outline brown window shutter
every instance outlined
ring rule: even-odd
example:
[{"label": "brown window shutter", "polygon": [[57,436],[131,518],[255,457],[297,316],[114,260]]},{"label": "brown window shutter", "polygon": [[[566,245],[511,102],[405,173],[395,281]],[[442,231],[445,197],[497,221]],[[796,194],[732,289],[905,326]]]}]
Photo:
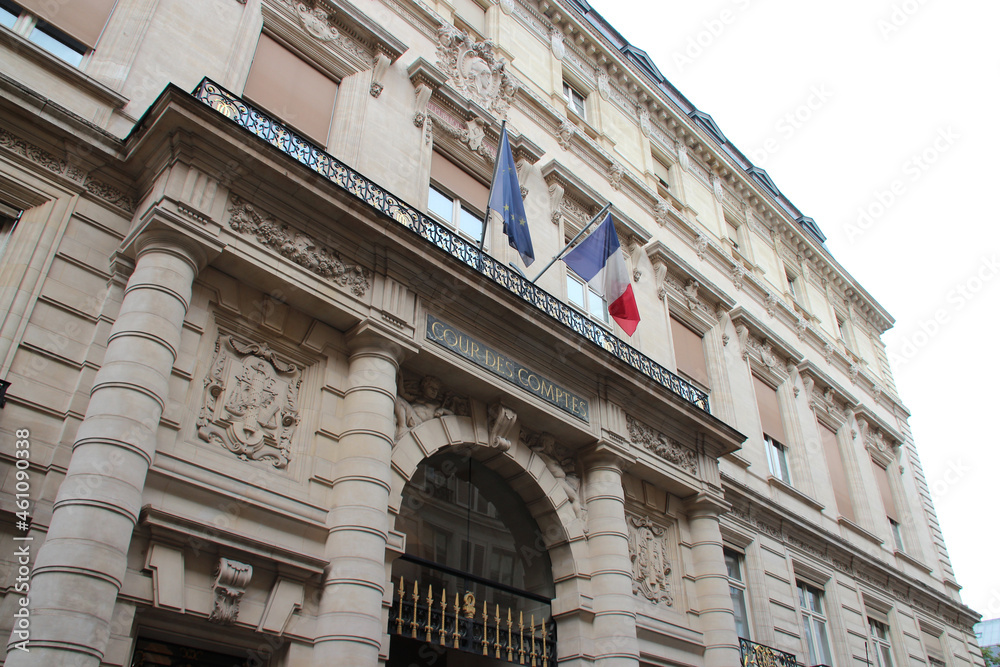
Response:
[{"label": "brown window shutter", "polygon": [[431,170],[431,178],[480,213],[485,213],[489,192],[488,188],[470,175],[459,166],[436,151],[432,153]]},{"label": "brown window shutter", "polygon": [[337,88],[335,82],[269,36],[261,34],[244,91],[244,96],[277,116],[283,121],[325,147],[328,141]]},{"label": "brown window shutter", "polygon": [[776,390],[772,388],[754,375],[753,381],[763,432],[767,435],[783,444],[787,444],[787,442],[783,428]]},{"label": "brown window shutter", "polygon": [[703,338],[676,319],[671,316],[670,321],[677,367],[683,373],[706,387],[710,386],[704,351]]},{"label": "brown window shutter", "polygon": [[883,502],[886,514],[891,519],[899,523],[898,516],[892,493],[887,470],[878,464],[873,462],[873,466],[877,483]]},{"label": "brown window shutter", "polygon": [[97,42],[106,25],[117,0],[77,0],[58,2],[50,0],[16,0],[22,7],[92,49],[96,47]]},{"label": "brown window shutter", "polygon": [[849,490],[849,486],[841,453],[835,432],[820,424],[819,429],[836,500],[837,509],[841,516],[851,521],[855,521],[855,516]]}]

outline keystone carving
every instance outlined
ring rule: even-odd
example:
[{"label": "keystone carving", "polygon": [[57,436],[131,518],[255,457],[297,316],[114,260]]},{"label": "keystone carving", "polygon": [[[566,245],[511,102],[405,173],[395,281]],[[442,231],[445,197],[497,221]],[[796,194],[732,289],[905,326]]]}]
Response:
[{"label": "keystone carving", "polygon": [[488,439],[490,447],[505,451],[509,450],[512,444],[512,439],[517,436],[516,426],[517,416],[515,412],[498,401],[489,407],[489,415],[490,425]]},{"label": "keystone carving", "polygon": [[231,559],[221,558],[216,570],[216,578],[213,585],[214,597],[214,604],[208,620],[220,625],[232,625],[236,623],[239,611],[239,603],[252,576],[253,571],[252,566]]},{"label": "keystone carving", "polygon": [[227,335],[220,335],[216,342],[213,365],[205,381],[205,395],[197,425],[197,436],[204,441],[217,444],[244,460],[265,461],[280,469],[287,467],[291,454],[291,441],[300,419],[297,404],[297,397],[301,381],[301,368],[283,361],[264,343],[243,343]]},{"label": "keystone carving", "polygon": [[568,150],[570,147],[572,138],[576,130],[576,126],[572,122],[567,119],[563,119],[557,131],[557,136],[560,147],[564,150]]},{"label": "keystone carving", "polygon": [[611,187],[615,190],[620,190],[622,186],[622,182],[624,175],[624,169],[621,164],[613,161],[609,167],[609,173],[608,171]]},{"label": "keystone carving", "polygon": [[667,556],[668,548],[665,529],[656,525],[647,517],[636,517],[630,515],[628,528],[629,534],[629,547],[633,579],[632,590],[634,595],[641,595],[655,604],[663,603],[669,606],[673,605],[670,577],[672,569],[670,561]]},{"label": "keystone carving", "polygon": [[466,32],[445,23],[438,28],[438,50],[439,64],[448,75],[453,86],[467,97],[502,119],[506,118],[511,99],[518,87],[517,82],[506,72],[506,61],[495,53],[492,41],[477,42]]},{"label": "keystone carving", "polygon": [[658,198],[653,209],[653,214],[655,221],[661,226],[667,225],[669,209],[665,201]]}]

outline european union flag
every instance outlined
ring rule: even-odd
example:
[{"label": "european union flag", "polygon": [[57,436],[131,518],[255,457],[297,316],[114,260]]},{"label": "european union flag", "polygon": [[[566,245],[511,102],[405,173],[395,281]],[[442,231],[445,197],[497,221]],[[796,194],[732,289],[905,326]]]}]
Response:
[{"label": "european union flag", "polygon": [[508,139],[506,128],[504,126],[501,135],[494,178],[491,188],[488,207],[503,217],[503,232],[508,238],[509,245],[519,253],[525,266],[529,266],[534,260],[534,254],[517,176],[516,169]]}]

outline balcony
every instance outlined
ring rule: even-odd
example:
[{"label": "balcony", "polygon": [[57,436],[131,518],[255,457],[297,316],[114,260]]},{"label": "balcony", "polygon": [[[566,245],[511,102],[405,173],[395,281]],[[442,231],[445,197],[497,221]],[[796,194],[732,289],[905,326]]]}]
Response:
[{"label": "balcony", "polygon": [[787,653],[740,637],[739,641],[740,649],[740,667],[796,667],[796,658],[794,654]]},{"label": "balcony", "polygon": [[195,98],[257,137],[362,202],[371,209],[401,225],[527,303],[532,308],[562,324],[660,386],[705,412],[710,414],[709,395],[669,371],[584,316],[559,299],[533,284],[523,276],[480,251],[476,245],[461,238],[383,188],[339,161],[276,119],[209,80],[204,78],[193,94]]}]

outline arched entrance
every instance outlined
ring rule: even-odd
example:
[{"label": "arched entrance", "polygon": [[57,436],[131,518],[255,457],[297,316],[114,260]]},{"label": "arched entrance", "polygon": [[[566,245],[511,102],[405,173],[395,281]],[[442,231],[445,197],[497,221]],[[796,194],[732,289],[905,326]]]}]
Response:
[{"label": "arched entrance", "polygon": [[388,665],[395,667],[432,664],[453,667],[474,667],[505,664],[543,665],[554,664],[555,636],[550,604],[554,591],[551,563],[542,534],[523,500],[500,475],[475,458],[471,447],[447,447],[422,461],[404,487],[395,529],[407,535],[405,553],[394,562],[392,570],[393,602],[389,620],[390,648]]}]

